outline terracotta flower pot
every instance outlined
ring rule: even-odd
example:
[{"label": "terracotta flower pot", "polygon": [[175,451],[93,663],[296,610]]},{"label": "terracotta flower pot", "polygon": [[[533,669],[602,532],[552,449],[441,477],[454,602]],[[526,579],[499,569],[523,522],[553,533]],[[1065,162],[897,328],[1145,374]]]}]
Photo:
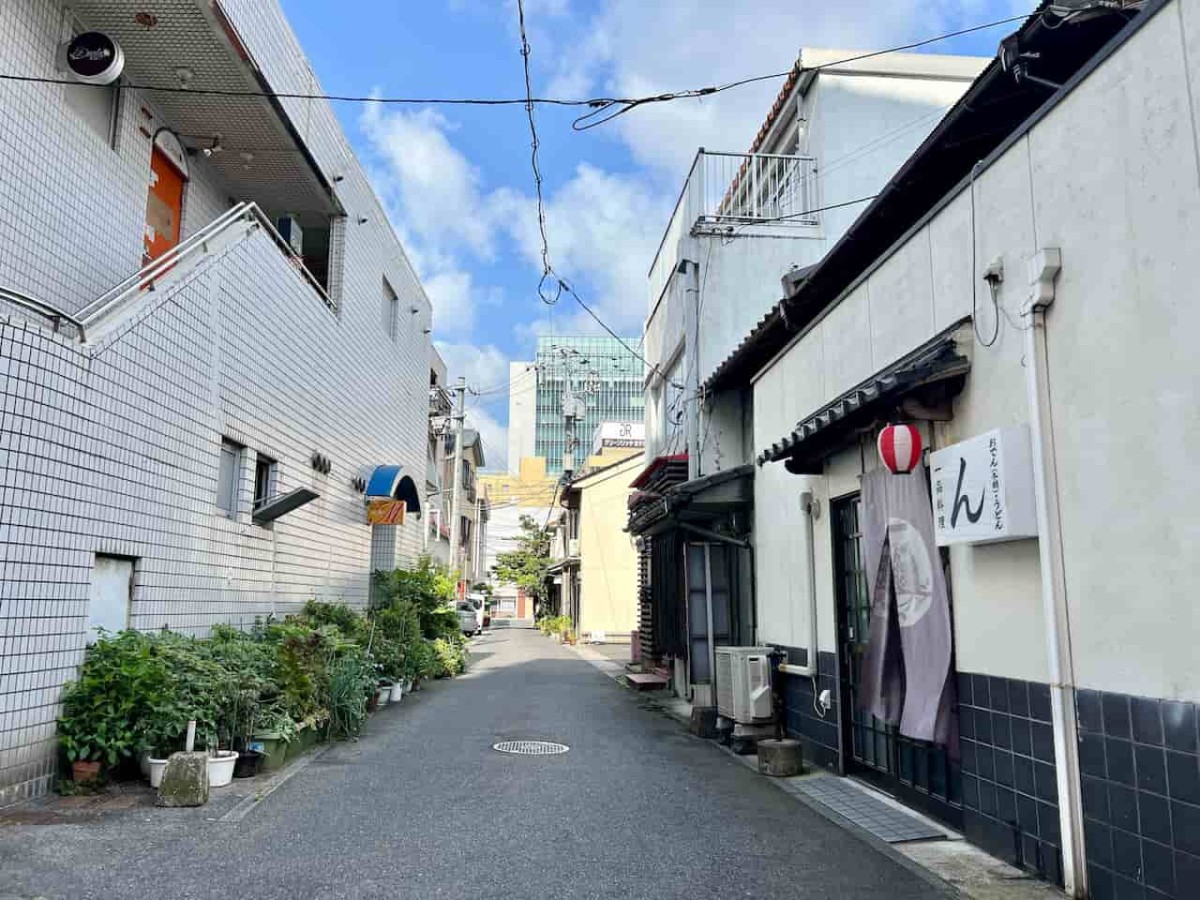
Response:
[{"label": "terracotta flower pot", "polygon": [[83,761],[81,760],[72,762],[72,780],[77,783],[84,784],[93,782],[99,777],[101,766],[100,761]]}]

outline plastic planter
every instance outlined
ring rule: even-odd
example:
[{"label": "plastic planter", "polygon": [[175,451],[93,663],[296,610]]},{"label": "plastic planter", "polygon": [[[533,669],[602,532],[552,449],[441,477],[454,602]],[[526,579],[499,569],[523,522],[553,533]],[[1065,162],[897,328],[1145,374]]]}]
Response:
[{"label": "plastic planter", "polygon": [[277,770],[283,766],[287,757],[288,742],[279,733],[265,733],[253,736],[248,749],[259,752],[264,756],[260,765],[260,772],[271,772]]},{"label": "plastic planter", "polygon": [[247,778],[256,776],[265,759],[265,753],[252,749],[239,752],[233,773],[233,778]]},{"label": "plastic planter", "polygon": [[234,769],[238,760],[238,752],[230,750],[218,750],[208,757],[208,774],[210,787],[221,787],[229,785],[233,779]]}]

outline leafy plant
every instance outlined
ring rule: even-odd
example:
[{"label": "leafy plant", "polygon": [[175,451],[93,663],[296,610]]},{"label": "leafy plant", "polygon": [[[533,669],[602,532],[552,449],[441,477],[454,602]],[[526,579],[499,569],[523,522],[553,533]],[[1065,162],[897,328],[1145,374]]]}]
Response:
[{"label": "leafy plant", "polygon": [[77,680],[66,687],[62,698],[63,710],[58,723],[61,747],[70,761],[99,761],[110,767],[139,751],[141,743],[135,727],[151,710],[162,704],[169,691],[169,672],[164,662],[153,653],[150,645],[139,633],[127,631],[111,636],[103,633],[87,654]]},{"label": "leafy plant", "polygon": [[356,736],[361,730],[367,716],[367,706],[369,695],[375,688],[376,679],[373,668],[361,653],[345,653],[331,663],[329,675],[329,735],[334,738],[344,738]]},{"label": "leafy plant", "polygon": [[541,527],[531,516],[522,515],[520,519],[521,532],[517,538],[517,549],[499,554],[494,569],[495,575],[503,582],[514,584],[532,598],[536,609],[541,609],[548,596],[549,568],[552,563],[550,552],[551,539],[549,529]]},{"label": "leafy plant", "polygon": [[448,677],[460,674],[466,668],[466,655],[465,648],[450,640],[443,638],[437,638],[430,643],[434,658],[434,677]]}]

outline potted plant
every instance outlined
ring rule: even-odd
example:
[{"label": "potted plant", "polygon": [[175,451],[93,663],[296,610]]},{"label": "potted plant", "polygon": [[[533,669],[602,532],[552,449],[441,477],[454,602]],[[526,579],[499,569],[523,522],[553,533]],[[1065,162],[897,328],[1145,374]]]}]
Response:
[{"label": "potted plant", "polygon": [[234,770],[239,757],[238,751],[223,749],[212,749],[208,761],[208,775],[210,787],[221,787],[226,786],[232,782],[234,775]]},{"label": "potted plant", "polygon": [[378,682],[376,690],[376,708],[381,707],[386,705],[390,702],[392,685],[390,681],[382,680]]},{"label": "potted plant", "polygon": [[62,698],[63,711],[58,723],[60,744],[71,767],[73,779],[81,783],[92,783],[108,768],[116,766],[122,758],[135,757],[141,748],[136,726],[169,682],[167,668],[153,655],[151,641],[136,632],[125,632],[114,636],[103,634],[89,650],[76,680],[64,690]]},{"label": "potted plant", "polygon": [[255,716],[254,725],[247,749],[263,754],[259,765],[260,771],[270,772],[282,767],[288,755],[287,748],[297,735],[297,725],[279,703],[258,709]]}]

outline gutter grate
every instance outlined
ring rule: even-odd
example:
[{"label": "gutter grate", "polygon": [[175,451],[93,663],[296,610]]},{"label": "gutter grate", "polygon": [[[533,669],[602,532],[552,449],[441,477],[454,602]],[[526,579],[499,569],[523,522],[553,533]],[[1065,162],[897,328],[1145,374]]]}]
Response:
[{"label": "gutter grate", "polygon": [[517,740],[519,741],[505,741],[494,744],[493,749],[502,753],[517,755],[554,755],[568,752],[569,747],[563,744],[544,741]]}]

